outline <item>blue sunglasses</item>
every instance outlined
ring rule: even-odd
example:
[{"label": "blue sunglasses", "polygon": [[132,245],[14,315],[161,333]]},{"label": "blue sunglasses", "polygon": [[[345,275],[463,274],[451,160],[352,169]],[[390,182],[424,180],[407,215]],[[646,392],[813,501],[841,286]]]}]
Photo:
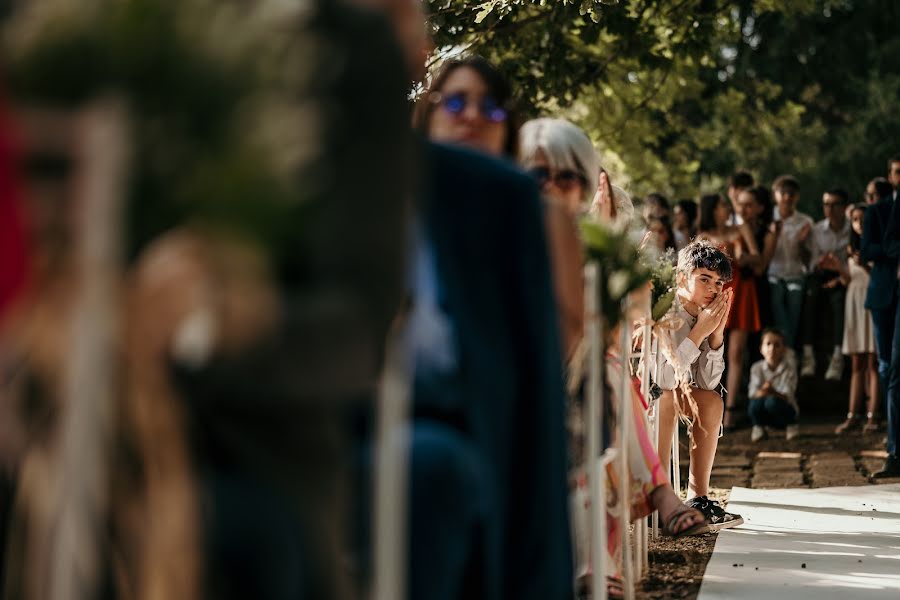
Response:
[{"label": "blue sunglasses", "polygon": [[[444,95],[439,93],[432,93],[429,99],[432,103],[440,104],[447,113],[455,117],[461,116],[464,112],[469,104],[474,101],[466,93],[456,93],[448,95]],[[478,108],[479,112],[484,119],[493,123],[500,123],[505,122],[508,118],[508,111],[504,108],[491,96],[484,96],[478,103]]]}]

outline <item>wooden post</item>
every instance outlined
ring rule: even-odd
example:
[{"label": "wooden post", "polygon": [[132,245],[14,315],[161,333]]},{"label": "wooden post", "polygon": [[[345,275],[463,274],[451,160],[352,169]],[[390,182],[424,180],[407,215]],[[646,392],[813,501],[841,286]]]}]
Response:
[{"label": "wooden post", "polygon": [[[644,367],[641,373],[641,394],[652,410],[653,404],[650,398],[649,358],[651,345],[651,323],[652,315],[648,306],[642,329],[642,339],[641,350],[638,356],[643,362]],[[649,552],[647,520],[643,517],[639,523],[639,537],[640,547],[638,567],[637,571],[640,577],[644,576],[648,563]],[[653,439],[652,424],[650,434]],[[657,515],[659,511],[654,511],[652,515]]]},{"label": "wooden post", "polygon": [[[651,420],[651,438],[653,443],[654,449],[658,450],[659,444],[660,412],[659,399],[650,401],[652,419]],[[654,359],[654,368],[653,381],[658,381],[659,361],[659,346],[658,339],[651,339],[651,352]],[[654,511],[652,518],[652,537],[656,540],[659,536],[659,511]]]},{"label": "wooden post", "polygon": [[598,265],[590,264],[585,269],[586,297],[586,311],[589,316],[587,327],[589,343],[589,362],[587,434],[587,468],[590,499],[590,509],[589,514],[591,526],[590,545],[593,577],[592,584],[592,598],[605,599],[607,591],[606,586],[606,533],[605,465],[600,460],[602,441],[605,363],[605,353],[604,320],[599,303],[599,287],[602,283],[602,270]]},{"label": "wooden post", "polygon": [[404,343],[404,336],[396,331],[401,327],[395,327],[389,339],[384,371],[379,389],[374,480],[374,524],[373,555],[374,565],[373,600],[404,600],[406,596],[407,535],[408,475],[410,459],[410,438],[409,417],[411,394],[412,357],[408,356],[408,344]]},{"label": "wooden post", "polygon": [[[618,410],[619,474],[620,488],[619,492],[620,514],[620,525],[622,533],[623,581],[626,600],[633,600],[635,580],[629,533],[630,529],[630,498],[627,492],[630,478],[629,471],[629,457],[627,441],[631,433],[633,409],[631,403],[631,385],[630,370],[628,366],[631,344],[631,322],[626,316],[621,323],[621,342],[622,376],[619,385],[620,393]],[[627,297],[622,303],[622,314],[627,315],[629,307]]]},{"label": "wooden post", "polygon": [[76,157],[78,166],[75,184],[76,218],[75,266],[79,283],[75,293],[71,336],[63,378],[58,500],[50,562],[49,595],[52,600],[85,600],[99,595],[103,568],[100,547],[106,535],[104,526],[109,508],[110,447],[113,437],[116,380],[119,373],[117,352],[121,303],[118,296],[122,258],[121,237],[122,215],[130,154],[128,118],[121,100],[108,98],[94,102],[78,116]]}]

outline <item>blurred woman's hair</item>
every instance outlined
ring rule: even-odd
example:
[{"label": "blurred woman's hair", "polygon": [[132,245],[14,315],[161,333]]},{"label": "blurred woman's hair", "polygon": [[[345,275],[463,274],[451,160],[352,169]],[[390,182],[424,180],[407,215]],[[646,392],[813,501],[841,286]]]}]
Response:
[{"label": "blurred woman's hair", "polygon": [[589,201],[597,190],[600,170],[599,159],[593,144],[583,130],[566,120],[549,118],[539,118],[525,123],[520,130],[519,141],[520,146],[519,163],[527,167],[534,164],[541,154],[553,171],[571,170],[582,177],[585,182],[584,201]]},{"label": "blurred woman's hair", "polygon": [[674,233],[670,220],[664,217],[650,217],[647,223],[648,229],[651,229],[654,223],[659,223],[665,231],[666,240],[663,250],[666,251],[672,248],[673,252],[676,250]]},{"label": "blurred woman's hair", "polygon": [[[861,236],[850,226],[849,247],[854,251],[860,251],[861,247]],[[868,207],[868,205],[864,203],[857,203],[852,205],[850,213],[851,219],[854,212],[858,210],[863,212],[864,214]]]},{"label": "blurred woman's hair", "polygon": [[743,190],[747,193],[751,194],[757,204],[761,206],[763,210],[760,214],[758,227],[762,229],[770,226],[774,219],[774,205],[771,192],[765,186],[756,186]]},{"label": "blurred woman's hair", "polygon": [[690,232],[693,234],[695,231],[697,226],[698,206],[694,200],[688,199],[682,199],[677,202],[676,205],[685,215],[687,219]]},{"label": "blurred woman's hair", "polygon": [[708,194],[701,197],[699,209],[700,210],[699,229],[700,232],[707,232],[715,230],[717,226],[715,220],[715,211],[718,206],[723,200],[722,195],[717,194]]},{"label": "blurred woman's hair", "polygon": [[431,94],[441,92],[449,76],[460,68],[469,68],[476,72],[485,85],[488,95],[507,112],[507,117],[505,122],[506,134],[504,153],[507,157],[515,159],[518,153],[518,130],[520,122],[511,87],[506,76],[489,61],[478,55],[469,55],[446,60],[417,101],[413,113],[413,128],[427,134],[431,118],[438,104],[432,101]]},{"label": "blurred woman's hair", "polygon": [[669,201],[664,195],[658,192],[651,192],[645,197],[644,202],[647,205],[653,205],[662,210],[668,214],[671,209]]}]

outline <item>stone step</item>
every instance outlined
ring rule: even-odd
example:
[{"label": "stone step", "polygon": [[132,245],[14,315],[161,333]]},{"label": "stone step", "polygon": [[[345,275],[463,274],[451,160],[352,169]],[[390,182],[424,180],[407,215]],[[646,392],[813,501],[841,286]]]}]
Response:
[{"label": "stone step", "polygon": [[884,463],[884,458],[875,458],[867,457],[861,459],[860,463],[863,471],[865,475],[870,475],[879,470],[883,467]]},{"label": "stone step", "polygon": [[752,480],[752,487],[757,488],[777,488],[800,487],[806,487],[803,475],[800,471],[793,473],[767,474],[763,476],[755,476]]},{"label": "stone step", "polygon": [[709,486],[712,488],[729,489],[735,487],[751,487],[751,480],[747,478],[717,477],[713,475],[711,476]]},{"label": "stone step", "polygon": [[714,467],[743,468],[749,468],[751,464],[751,459],[744,455],[716,455],[714,463]]},{"label": "stone step", "polygon": [[785,464],[773,463],[759,463],[759,462],[754,465],[753,472],[757,474],[762,473],[784,473],[799,472],[801,471],[801,467],[799,463],[789,463]]},{"label": "stone step", "polygon": [[714,465],[712,472],[712,476],[724,476],[745,477],[749,476],[749,470],[747,469],[728,467],[719,467],[718,465]]}]

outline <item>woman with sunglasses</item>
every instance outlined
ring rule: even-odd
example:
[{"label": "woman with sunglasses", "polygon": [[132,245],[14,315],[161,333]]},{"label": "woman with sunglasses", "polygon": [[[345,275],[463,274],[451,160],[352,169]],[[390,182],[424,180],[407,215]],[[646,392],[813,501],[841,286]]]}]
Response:
[{"label": "woman with sunglasses", "polygon": [[496,156],[516,157],[518,121],[512,107],[512,97],[510,87],[501,73],[486,60],[478,56],[468,56],[448,61],[434,78],[430,87],[422,96],[416,106],[413,119],[415,127],[426,134],[431,141],[466,146]]}]

